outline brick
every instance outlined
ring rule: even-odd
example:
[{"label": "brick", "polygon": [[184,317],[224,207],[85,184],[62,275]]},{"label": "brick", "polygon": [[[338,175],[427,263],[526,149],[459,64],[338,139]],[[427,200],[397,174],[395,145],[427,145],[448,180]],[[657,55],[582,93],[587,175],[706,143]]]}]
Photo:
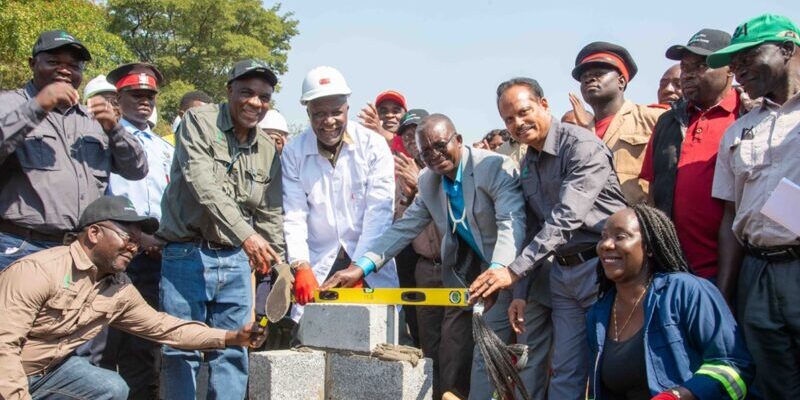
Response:
[{"label": "brick", "polygon": [[331,304],[316,304],[312,303],[305,306],[304,313],[299,322],[298,333],[298,339],[303,345],[312,347],[363,352],[370,352],[379,344],[385,343],[392,344],[397,344],[398,333],[397,310],[395,306],[379,305]]},{"label": "brick", "polygon": [[250,400],[323,400],[325,391],[325,353],[319,351],[303,352],[291,350],[252,352],[249,356],[249,383],[248,390]]},{"label": "brick", "polygon": [[372,357],[357,355],[346,355],[334,353],[327,353],[327,368],[326,399],[333,400],[373,400],[378,399],[419,400],[432,398],[432,361],[428,359],[423,359],[415,366],[408,362],[394,361],[385,361]]}]

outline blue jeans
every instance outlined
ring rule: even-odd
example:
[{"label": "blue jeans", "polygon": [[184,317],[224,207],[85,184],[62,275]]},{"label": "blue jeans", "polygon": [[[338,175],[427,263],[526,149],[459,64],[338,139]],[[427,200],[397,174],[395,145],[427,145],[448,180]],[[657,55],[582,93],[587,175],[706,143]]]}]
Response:
[{"label": "blue jeans", "polygon": [[[160,302],[162,311],[179,318],[203,322],[212,327],[237,331],[251,319],[252,292],[248,257],[241,248],[230,250],[213,250],[195,243],[170,243],[162,250],[162,278],[160,288]],[[208,399],[243,399],[246,393],[248,365],[247,351],[244,347],[237,346],[205,352],[205,359],[209,366]],[[162,383],[166,399],[195,399],[196,389],[196,378],[201,361],[200,351],[184,351],[165,345],[162,352]]]},{"label": "blue jeans", "polygon": [[60,399],[95,400],[125,400],[128,396],[128,387],[120,375],[112,371],[91,365],[86,358],[73,355],[66,359],[55,369],[44,375],[34,375],[28,377],[29,391],[34,400],[45,399],[53,400]]},{"label": "blue jeans", "polygon": [[63,243],[46,241],[29,241],[20,236],[0,232],[0,272],[13,262],[21,258],[45,249],[61,245]]}]

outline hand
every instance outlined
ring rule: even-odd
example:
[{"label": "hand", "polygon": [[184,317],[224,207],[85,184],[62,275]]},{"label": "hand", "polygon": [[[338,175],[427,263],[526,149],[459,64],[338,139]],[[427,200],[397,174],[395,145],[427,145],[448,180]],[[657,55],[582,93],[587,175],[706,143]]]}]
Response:
[{"label": "hand", "polygon": [[363,108],[358,116],[361,122],[361,124],[383,136],[387,141],[391,141],[394,137],[394,133],[384,129],[381,121],[378,115],[376,107],[371,103],[367,103],[367,105]]},{"label": "hand", "polygon": [[474,142],[472,145],[473,148],[488,149],[488,148],[486,145],[485,140],[481,140],[481,141]]},{"label": "hand", "polygon": [[155,260],[161,260],[161,251],[165,244],[165,242],[155,237],[155,236],[142,233],[140,237],[140,247],[143,251],[145,255]]},{"label": "hand", "polygon": [[338,271],[330,278],[324,282],[320,289],[321,290],[328,290],[332,288],[341,287],[347,288],[348,287],[355,287],[359,284],[363,285],[364,270],[352,263],[348,268]]},{"label": "hand", "polygon": [[576,121],[578,125],[585,128],[589,128],[593,117],[587,112],[582,103],[580,99],[573,93],[569,93],[569,100],[572,106]]},{"label": "hand", "polygon": [[516,334],[520,334],[525,332],[525,321],[524,317],[526,304],[526,299],[514,299],[509,306],[508,311],[508,315],[512,328]]},{"label": "hand", "polygon": [[94,96],[89,101],[88,108],[89,106],[89,111],[98,122],[106,133],[110,133],[118,123],[118,117],[112,104],[102,96]]},{"label": "hand", "polygon": [[225,346],[249,346],[255,348],[261,347],[266,338],[266,330],[255,322],[253,322],[237,331],[227,331],[225,338]]},{"label": "hand", "polygon": [[404,196],[411,198],[415,196],[417,192],[417,183],[419,172],[419,168],[414,160],[399,152],[394,158],[395,160],[395,172],[400,181],[400,188]]},{"label": "hand", "polygon": [[311,267],[307,263],[297,268],[295,272],[294,295],[297,304],[304,305],[310,302],[314,299],[314,292],[319,289],[319,285]]},{"label": "hand", "polygon": [[490,296],[499,290],[508,288],[520,278],[507,267],[499,268],[489,269],[485,271],[476,278],[470,286],[469,290],[470,300],[470,304],[474,304],[480,297],[485,301],[489,300]]},{"label": "hand", "polygon": [[254,233],[242,243],[242,248],[248,256],[250,262],[251,270],[255,270],[264,275],[268,274],[271,268],[272,262],[277,263],[281,262],[280,258],[267,241],[258,233]]},{"label": "hand", "polygon": [[80,97],[78,92],[71,84],[64,82],[55,82],[45,86],[35,97],[37,102],[45,111],[49,112],[56,107],[70,107],[78,104]]}]

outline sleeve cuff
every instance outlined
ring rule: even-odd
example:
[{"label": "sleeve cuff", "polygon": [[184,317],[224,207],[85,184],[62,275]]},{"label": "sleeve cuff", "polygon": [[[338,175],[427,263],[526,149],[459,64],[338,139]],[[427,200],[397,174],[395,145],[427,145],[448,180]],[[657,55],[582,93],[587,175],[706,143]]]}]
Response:
[{"label": "sleeve cuff", "polygon": [[355,263],[355,265],[362,269],[364,273],[364,276],[366,276],[375,270],[376,266],[372,260],[367,257],[361,256]]},{"label": "sleeve cuff", "polygon": [[233,244],[236,246],[241,246],[244,241],[252,235],[256,233],[255,229],[251,226],[244,220],[240,220],[229,228],[233,233],[235,237],[230,239],[235,239]]}]

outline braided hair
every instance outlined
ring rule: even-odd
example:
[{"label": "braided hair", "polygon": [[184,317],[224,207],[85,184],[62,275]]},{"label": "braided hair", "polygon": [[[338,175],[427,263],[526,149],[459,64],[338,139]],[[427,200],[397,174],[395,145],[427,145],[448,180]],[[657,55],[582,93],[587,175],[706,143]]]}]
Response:
[{"label": "braided hair", "polygon": [[[638,221],[646,253],[645,264],[652,267],[648,273],[652,274],[657,273],[693,272],[686,259],[677,237],[676,231],[672,222],[663,212],[656,208],[643,204],[638,204],[631,207]],[[603,268],[598,259],[597,271],[599,286],[600,298],[615,285],[605,275]]]}]

